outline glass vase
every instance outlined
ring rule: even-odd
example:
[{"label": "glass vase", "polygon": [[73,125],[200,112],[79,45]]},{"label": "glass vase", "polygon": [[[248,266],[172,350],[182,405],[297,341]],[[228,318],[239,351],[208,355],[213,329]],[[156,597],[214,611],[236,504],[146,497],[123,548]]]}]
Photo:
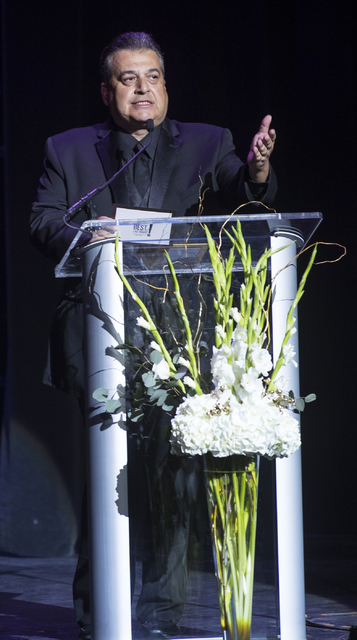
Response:
[{"label": "glass vase", "polygon": [[224,640],[250,640],[253,590],[258,486],[259,456],[250,456],[234,455],[224,458],[219,458],[207,453],[204,457],[205,478],[215,570],[217,583],[221,624]]}]

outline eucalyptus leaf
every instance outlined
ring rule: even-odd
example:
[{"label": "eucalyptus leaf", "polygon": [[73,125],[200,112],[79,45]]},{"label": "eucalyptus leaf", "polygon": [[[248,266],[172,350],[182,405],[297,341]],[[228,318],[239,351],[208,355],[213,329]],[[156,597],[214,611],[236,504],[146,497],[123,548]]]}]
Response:
[{"label": "eucalyptus leaf", "polygon": [[134,400],[138,401],[140,400],[144,400],[145,396],[145,392],[146,393],[144,388],[141,384],[136,388],[134,396]]},{"label": "eucalyptus leaf", "polygon": [[169,412],[171,412],[174,408],[174,407],[172,404],[171,406],[169,405],[163,404],[162,407],[163,410]]},{"label": "eucalyptus leaf", "polygon": [[163,358],[163,354],[160,352],[156,350],[153,350],[150,354],[150,360],[153,364],[157,364],[160,363]]},{"label": "eucalyptus leaf", "polygon": [[163,406],[167,398],[168,394],[166,391],[163,391],[163,392],[159,398],[158,398],[157,402],[157,406]]},{"label": "eucalyptus leaf", "polygon": [[302,412],[303,410],[304,412],[305,405],[305,401],[301,398],[296,398],[295,401],[295,405],[298,411]]},{"label": "eucalyptus leaf", "polygon": [[105,404],[105,408],[107,412],[113,414],[113,413],[117,413],[118,411],[121,407],[121,403],[119,399],[108,399]]},{"label": "eucalyptus leaf", "polygon": [[317,397],[316,394],[312,393],[310,394],[308,394],[305,398],[305,403],[309,403],[315,401]]},{"label": "eucalyptus leaf", "polygon": [[[160,407],[166,398],[168,394],[166,390],[161,388],[158,388],[160,389],[156,389],[151,395],[150,398],[151,402],[156,402]],[[161,403],[159,403],[159,402],[161,398]]]},{"label": "eucalyptus leaf", "polygon": [[181,348],[180,347],[179,351],[172,356],[173,363],[176,364],[178,363],[179,359],[182,355],[182,353],[183,349]]},{"label": "eucalyptus leaf", "polygon": [[184,377],[187,373],[187,367],[181,367],[176,373],[174,377],[177,381],[178,380]]},{"label": "eucalyptus leaf", "polygon": [[151,387],[155,386],[156,382],[156,381],[153,374],[150,371],[149,373],[145,373],[142,377],[144,385],[148,388]]},{"label": "eucalyptus leaf", "polygon": [[105,402],[108,397],[109,393],[108,389],[104,388],[97,388],[97,389],[93,391],[92,396],[96,401],[101,402]]},{"label": "eucalyptus leaf", "polygon": [[142,420],[144,416],[144,414],[142,408],[133,408],[128,411],[128,418],[133,422],[137,422]]}]

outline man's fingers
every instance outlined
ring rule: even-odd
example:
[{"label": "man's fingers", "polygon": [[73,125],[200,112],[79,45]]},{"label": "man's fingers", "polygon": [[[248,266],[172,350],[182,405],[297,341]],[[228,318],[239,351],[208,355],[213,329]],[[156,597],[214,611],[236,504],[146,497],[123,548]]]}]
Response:
[{"label": "man's fingers", "polygon": [[269,128],[272,120],[272,116],[270,115],[266,115],[261,122],[259,129],[259,133],[267,133],[269,132]]}]

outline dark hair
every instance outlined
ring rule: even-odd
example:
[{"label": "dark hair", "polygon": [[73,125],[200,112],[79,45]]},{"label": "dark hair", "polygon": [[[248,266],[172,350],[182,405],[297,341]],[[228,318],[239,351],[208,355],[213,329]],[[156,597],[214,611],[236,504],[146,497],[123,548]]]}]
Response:
[{"label": "dark hair", "polygon": [[123,49],[136,50],[136,51],[140,50],[151,49],[156,53],[159,59],[162,72],[164,76],[164,61],[162,52],[159,46],[149,34],[142,32],[128,32],[114,38],[103,50],[100,59],[100,72],[102,81],[108,83],[112,75],[112,59],[116,52]]}]

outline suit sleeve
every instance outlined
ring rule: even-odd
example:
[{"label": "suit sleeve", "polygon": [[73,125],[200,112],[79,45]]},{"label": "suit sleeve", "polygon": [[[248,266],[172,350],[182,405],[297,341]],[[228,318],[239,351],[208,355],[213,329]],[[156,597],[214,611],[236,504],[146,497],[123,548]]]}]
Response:
[{"label": "suit sleeve", "polygon": [[69,205],[67,193],[66,176],[55,149],[53,141],[50,137],[46,142],[45,150],[44,173],[41,177],[36,200],[33,204],[30,220],[30,235],[33,245],[48,257],[56,262],[60,261],[80,227],[72,222],[73,227],[68,227],[63,221],[63,217]]}]

